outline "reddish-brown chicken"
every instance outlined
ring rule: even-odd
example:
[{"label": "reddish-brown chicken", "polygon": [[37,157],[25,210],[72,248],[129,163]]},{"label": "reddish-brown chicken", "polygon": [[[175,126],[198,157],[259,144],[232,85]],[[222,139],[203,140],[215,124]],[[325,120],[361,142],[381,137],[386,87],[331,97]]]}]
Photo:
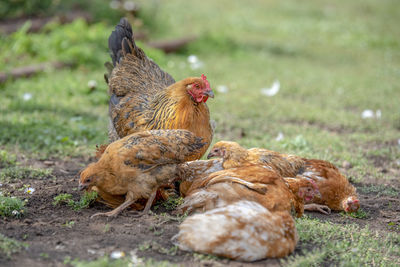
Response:
[{"label": "reddish-brown chicken", "polygon": [[104,152],[98,162],[90,164],[81,174],[79,185],[80,189],[96,190],[101,198],[111,206],[119,206],[112,211],[104,213],[99,213],[92,216],[100,215],[115,216],[127,207],[142,199],[148,200],[144,212],[147,212],[150,208],[156,195],[157,189],[161,186],[168,184],[178,177],[179,171],[178,165],[184,162],[186,158],[198,152],[205,144],[201,138],[186,130],[152,130],[132,134],[116,141],[110,144]]},{"label": "reddish-brown chicken", "polygon": [[173,241],[183,250],[218,255],[236,260],[247,261],[254,261],[266,258],[277,258],[289,255],[294,249],[298,240],[296,229],[293,219],[287,211],[280,211],[272,212],[255,201],[240,200],[233,203],[198,214],[190,216],[179,226],[179,233],[173,237]]},{"label": "reddish-brown chicken", "polygon": [[273,151],[258,148],[246,149],[234,142],[221,141],[215,144],[209,153],[208,158],[215,157],[219,157],[223,158],[223,167],[226,168],[256,164],[262,165],[277,172],[286,178],[297,179],[304,178],[313,180],[316,184],[321,194],[321,197],[315,197],[311,205],[306,205],[306,209],[319,211],[326,214],[330,212],[330,209],[349,212],[353,212],[358,210],[360,204],[356,192],[356,190],[334,165],[326,161],[314,159],[307,159],[292,155],[281,154]]},{"label": "reddish-brown chicken", "polygon": [[213,131],[210,122],[209,110],[206,104],[207,99],[214,96],[206,77],[191,77],[177,82],[167,73],[162,70],[159,66],[146,56],[144,52],[135,43],[131,27],[128,21],[123,18],[109,37],[109,47],[114,67],[109,77],[105,77],[109,85],[109,92],[110,96],[109,107],[110,122],[109,127],[109,135],[110,141],[114,141],[125,136],[139,131],[157,129],[185,129],[191,131],[197,136],[202,138],[206,144],[194,154],[188,156],[187,160],[199,159],[204,154],[212,140]]},{"label": "reddish-brown chicken", "polygon": [[[330,213],[329,209],[348,212],[355,212],[361,207],[357,196],[356,189],[340,171],[332,164],[326,161],[314,159],[304,159],[305,163],[304,171],[297,175],[295,179],[304,178],[312,179],[317,185],[321,193],[321,197],[316,197],[312,202],[315,204],[325,205],[330,208],[325,212],[326,208],[316,206],[312,204],[306,205],[307,210],[316,210],[326,213]],[[321,211],[320,208],[324,209]]]}]

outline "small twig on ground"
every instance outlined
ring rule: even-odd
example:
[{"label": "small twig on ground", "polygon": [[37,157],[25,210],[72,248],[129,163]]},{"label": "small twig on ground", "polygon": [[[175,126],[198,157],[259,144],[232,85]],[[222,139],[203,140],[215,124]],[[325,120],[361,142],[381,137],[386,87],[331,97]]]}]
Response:
[{"label": "small twig on ground", "polygon": [[62,24],[70,23],[76,19],[81,18],[89,22],[92,21],[92,17],[89,13],[81,11],[73,11],[65,14],[60,14],[55,16],[49,17],[37,17],[31,18],[23,17],[12,19],[7,19],[0,22],[0,33],[10,34],[16,31],[21,28],[23,24],[27,21],[31,21],[31,25],[28,32],[37,32],[41,30],[48,22],[56,21]]},{"label": "small twig on ground", "polygon": [[21,67],[10,70],[12,71],[4,72],[0,72],[0,84],[5,82],[9,79],[15,79],[23,77],[28,77],[48,69],[59,69],[67,67],[71,67],[75,64],[71,63],[63,62],[55,61],[57,62],[51,62],[43,63],[35,65]]},{"label": "small twig on ground", "polygon": [[190,37],[187,37],[179,39],[166,41],[154,41],[147,43],[147,45],[154,48],[163,50],[166,53],[170,53],[175,52],[189,43],[195,40],[197,38],[193,36]]}]

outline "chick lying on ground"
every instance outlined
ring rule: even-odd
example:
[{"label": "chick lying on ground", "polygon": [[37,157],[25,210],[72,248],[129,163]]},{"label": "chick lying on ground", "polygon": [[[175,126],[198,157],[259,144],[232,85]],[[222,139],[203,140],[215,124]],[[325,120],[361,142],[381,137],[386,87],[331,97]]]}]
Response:
[{"label": "chick lying on ground", "polygon": [[123,210],[136,202],[140,199],[146,199],[147,203],[144,210],[144,214],[150,209],[159,187],[169,184],[178,177],[178,165],[184,162],[188,156],[196,154],[205,144],[201,138],[186,130],[152,130],[132,134],[116,141],[108,145],[98,162],[90,164],[81,174],[79,184],[81,190],[85,189],[90,190],[94,187],[104,201],[109,202],[114,206],[123,199],[122,203],[112,211],[104,213],[98,213],[92,216],[93,217],[98,215],[115,216]]},{"label": "chick lying on ground", "polygon": [[290,179],[297,179],[304,178],[313,180],[321,193],[321,197],[317,197],[309,204],[305,206],[305,210],[313,210],[328,214],[331,209],[340,211],[353,212],[357,211],[360,205],[357,195],[355,187],[351,185],[346,177],[331,163],[323,160],[302,158],[295,155],[289,155],[260,148],[245,149],[235,142],[221,141],[214,145],[207,158],[215,157],[219,157],[223,159],[223,168],[227,169],[240,166],[246,166],[255,164],[264,166],[277,172],[284,177]]}]

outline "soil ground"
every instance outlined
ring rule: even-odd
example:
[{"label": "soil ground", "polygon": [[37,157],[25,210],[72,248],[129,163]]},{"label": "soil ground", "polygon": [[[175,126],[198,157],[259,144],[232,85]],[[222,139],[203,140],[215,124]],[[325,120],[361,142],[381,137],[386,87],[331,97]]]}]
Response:
[{"label": "soil ground", "polygon": [[[79,199],[81,193],[77,190],[78,176],[83,159],[76,159],[68,161],[53,161],[54,178],[45,180],[25,180],[3,185],[3,192],[9,192],[17,196],[24,193],[17,191],[13,188],[21,188],[23,184],[28,184],[36,190],[29,199],[27,206],[29,213],[19,220],[7,218],[0,221],[0,226],[4,235],[29,244],[27,249],[14,255],[9,259],[0,259],[0,266],[64,266],[70,259],[93,260],[114,251],[123,251],[127,254],[133,253],[142,258],[151,258],[157,261],[167,260],[172,263],[178,263],[187,266],[216,266],[229,264],[229,266],[273,266],[280,265],[280,261],[272,259],[251,263],[242,263],[221,259],[198,257],[196,255],[178,250],[171,242],[171,238],[178,232],[179,218],[165,212],[162,208],[158,208],[153,214],[139,218],[134,218],[131,212],[125,211],[116,218],[112,219],[101,217],[90,219],[93,213],[109,210],[103,204],[97,203],[86,209],[75,211],[66,205],[53,206],[53,198],[62,193],[71,193],[74,199]],[[382,232],[395,231],[399,232],[400,210],[399,199],[385,196],[379,196],[376,192],[362,193],[366,190],[359,190],[360,199],[363,209],[368,213],[367,218],[359,219],[346,216],[339,213],[333,213],[328,216],[316,213],[305,213],[310,216],[340,224],[354,223],[363,226],[368,225],[371,230],[377,230]],[[399,188],[399,183],[394,180],[385,185],[394,188]],[[38,167],[46,167],[42,161],[32,163]],[[369,184],[356,184],[357,188],[369,187]],[[397,227],[390,227],[387,222],[397,222]],[[307,244],[299,244],[298,248],[303,247]],[[300,249],[296,249],[295,254],[300,253]]]}]

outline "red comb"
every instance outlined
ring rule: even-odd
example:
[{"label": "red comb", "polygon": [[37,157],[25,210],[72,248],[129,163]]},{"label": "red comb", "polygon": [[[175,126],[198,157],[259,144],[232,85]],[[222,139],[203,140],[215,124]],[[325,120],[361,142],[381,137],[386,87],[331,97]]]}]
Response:
[{"label": "red comb", "polygon": [[206,87],[206,88],[210,88],[210,85],[208,81],[207,82],[207,77],[203,74],[202,73],[201,77],[205,83]]}]

